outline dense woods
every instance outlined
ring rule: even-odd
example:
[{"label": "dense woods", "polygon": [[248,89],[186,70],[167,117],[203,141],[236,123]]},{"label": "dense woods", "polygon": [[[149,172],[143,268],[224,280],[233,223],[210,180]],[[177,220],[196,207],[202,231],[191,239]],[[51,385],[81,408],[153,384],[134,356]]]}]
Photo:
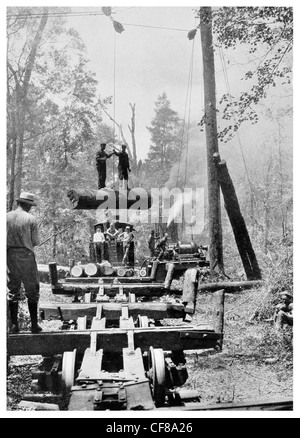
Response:
[{"label": "dense woods", "polygon": [[[89,241],[100,216],[99,211],[77,208],[73,197],[79,194],[96,202],[97,180],[95,157],[101,143],[106,143],[108,153],[127,144],[130,166],[129,187],[147,189],[203,189],[203,231],[195,232],[192,225],[170,223],[144,224],[141,219],[147,211],[131,211],[135,237],[135,263],[141,266],[149,257],[148,241],[150,230],[169,233],[170,240],[189,245],[193,239],[198,245],[212,245],[212,233],[219,247],[214,268],[200,273],[198,285],[188,280],[197,270],[171,282],[174,263],[169,263],[164,292],[168,292],[157,305],[165,305],[182,288],[193,296],[183,300],[195,307],[194,322],[200,326],[205,319],[215,318],[219,323],[218,331],[224,333],[222,354],[206,350],[204,354],[191,353],[186,361],[190,378],[187,385],[194,390],[200,388],[203,402],[221,404],[276,395],[292,397],[293,327],[276,330],[273,317],[282,291],[293,292],[293,7],[207,7],[189,8],[194,27],[189,30],[174,28],[171,16],[167,27],[160,27],[157,23],[132,24],[142,31],[165,32],[165,40],[153,37],[149,45],[141,33],[127,58],[115,44],[133,28],[117,16],[120,8],[98,7],[100,35],[111,48],[111,70],[104,61],[97,73],[89,57],[96,54],[85,45],[79,22],[88,28],[88,10],[77,22],[67,19],[75,8],[59,7],[7,7],[7,192],[6,205],[9,212],[16,207],[16,199],[22,191],[33,192],[38,204],[32,211],[38,222],[42,242],[35,250],[41,276],[41,299],[61,313],[60,302],[69,306],[69,298],[56,295],[48,282],[48,263],[52,271],[52,278],[64,276],[68,265],[74,269],[74,277],[85,274],[84,269],[113,272],[110,264],[85,266],[92,246]],[[31,356],[21,356],[20,362],[12,360],[8,374],[7,397],[10,410],[27,410],[31,407],[17,403],[30,387],[32,363],[25,361]],[[121,67],[127,64],[138,92],[125,102],[127,113],[116,110],[117,99],[111,92],[130,85],[120,78],[120,84],[116,84],[116,53]],[[178,35],[192,50],[187,93],[175,66],[182,64]],[[107,162],[107,188],[118,189],[118,157],[112,156]],[[21,330],[28,330],[29,320],[24,299],[20,299]],[[111,27],[111,41],[101,27],[105,19]],[[201,62],[200,77],[191,78],[196,62]],[[146,65],[138,65],[142,51],[149,56]],[[142,128],[145,135],[141,135],[141,113],[149,115]],[[50,331],[55,330],[57,321],[45,321]],[[156,82],[159,75],[166,81],[159,90]],[[192,100],[197,102],[198,110],[191,115]],[[200,90],[192,95],[192,78]],[[147,101],[145,89],[155,90]],[[162,51],[162,41],[167,43],[168,52]],[[173,78],[168,77],[169,67],[175,71]],[[178,93],[182,91],[182,103],[178,105]],[[211,309],[212,301],[218,301],[217,309]],[[151,81],[147,80],[146,70],[151,70]],[[93,43],[98,51],[98,33]],[[142,104],[152,111],[143,113]],[[218,206],[212,214],[212,203]],[[213,185],[215,198],[210,196]],[[212,216],[217,220],[212,227]]]},{"label": "dense woods", "polygon": [[[139,157],[139,145],[135,137],[135,122],[139,112],[134,103],[128,102],[128,128],[122,127],[122,137],[115,135],[119,120],[108,121],[107,114],[112,117],[112,96],[108,96],[90,69],[85,46],[78,32],[68,26],[64,16],[53,17],[54,8],[9,8],[7,23],[7,209],[11,210],[21,189],[35,193],[39,201],[35,212],[38,217],[42,240],[48,239],[37,251],[39,262],[46,263],[51,259],[66,265],[69,258],[78,257],[88,252],[88,241],[95,218],[93,212],[73,212],[67,197],[67,188],[74,187],[95,190],[97,177],[94,158],[100,140],[112,144],[128,143],[132,165],[131,184],[149,189],[153,187],[207,187],[206,152],[204,132],[205,114],[202,120],[186,120],[184,114],[172,109],[172,97],[162,90],[153,104],[153,117],[145,127],[151,135],[148,156],[143,161]],[[291,8],[258,8],[218,8],[214,10],[213,27],[217,70],[217,89],[218,125],[221,158],[225,159],[239,199],[241,209],[263,271],[272,269],[279,259],[290,253],[292,237],[292,77],[292,30],[293,18]],[[242,268],[227,215],[222,205],[222,222],[224,237],[225,270],[237,276],[242,275]],[[143,236],[139,244],[140,257],[144,257],[147,251],[146,238],[150,226],[136,225]],[[116,173],[116,162],[108,160],[108,184],[112,184]],[[231,70],[239,62],[241,85],[236,85],[231,78]],[[207,225],[203,233],[195,238],[203,243],[208,243]],[[197,27],[191,37],[197,35]],[[69,10],[61,7],[60,12]],[[33,12],[41,15],[30,16]]]}]

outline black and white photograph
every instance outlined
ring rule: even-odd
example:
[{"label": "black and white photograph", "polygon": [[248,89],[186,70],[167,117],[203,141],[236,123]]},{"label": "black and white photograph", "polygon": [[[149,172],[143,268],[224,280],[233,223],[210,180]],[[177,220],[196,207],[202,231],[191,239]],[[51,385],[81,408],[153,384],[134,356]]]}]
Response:
[{"label": "black and white photograph", "polygon": [[294,56],[293,37],[295,6],[286,3],[235,5],[220,4],[187,6],[179,3],[102,5],[92,1],[88,5],[66,1],[59,5],[32,3],[32,7],[9,2],[3,7],[5,30],[2,36],[5,107],[2,118],[6,135],[6,170],[2,172],[6,186],[6,236],[3,314],[3,418],[48,418],[91,417],[105,420],[100,433],[127,433],[141,437],[148,433],[196,433],[196,418],[255,417],[292,417],[296,413],[294,371],[294,210],[293,195],[296,170],[294,151]]}]

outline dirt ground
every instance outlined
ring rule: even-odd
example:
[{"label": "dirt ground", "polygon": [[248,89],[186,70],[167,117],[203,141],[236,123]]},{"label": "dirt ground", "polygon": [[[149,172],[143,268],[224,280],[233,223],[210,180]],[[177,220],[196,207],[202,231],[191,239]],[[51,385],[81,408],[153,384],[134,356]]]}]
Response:
[{"label": "dirt ground", "polygon": [[[226,294],[225,303],[225,314],[224,343],[222,353],[211,350],[192,352],[187,352],[186,356],[189,376],[184,388],[198,390],[202,403],[221,403],[264,400],[278,398],[293,398],[293,354],[290,340],[292,336],[291,329],[287,328],[278,334],[270,322],[258,322],[251,320],[264,293],[262,289],[256,289],[232,294]],[[23,394],[31,392],[31,373],[33,368],[41,362],[41,356],[19,356],[10,358],[9,371],[7,378],[7,411],[24,410],[18,406]],[[208,293],[201,293],[197,301],[197,311],[191,324],[201,323],[210,321],[212,309],[212,296]],[[67,302],[72,299],[52,295],[50,286],[42,283],[40,303],[61,302]],[[57,329],[57,322],[41,322],[43,329],[47,331]],[[21,307],[25,330],[29,320],[25,301]]]}]

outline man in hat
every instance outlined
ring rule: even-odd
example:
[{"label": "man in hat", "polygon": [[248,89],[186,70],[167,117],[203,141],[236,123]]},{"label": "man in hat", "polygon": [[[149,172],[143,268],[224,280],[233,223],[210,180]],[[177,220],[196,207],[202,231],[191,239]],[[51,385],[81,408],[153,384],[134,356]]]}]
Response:
[{"label": "man in hat", "polygon": [[7,257],[8,279],[8,293],[9,307],[11,319],[11,333],[15,334],[19,332],[18,315],[18,302],[20,298],[20,293],[21,283],[23,283],[28,303],[28,307],[31,320],[31,333],[40,333],[42,330],[38,323],[39,280],[37,265],[34,252],[34,247],[39,245],[40,241],[37,224],[35,217],[29,213],[32,206],[36,206],[34,199],[34,195],[28,192],[22,192],[20,196],[17,200],[17,206],[16,210],[7,213]]},{"label": "man in hat", "polygon": [[119,180],[122,181],[122,189],[125,190],[128,188],[128,172],[131,172],[128,153],[126,151],[127,146],[123,144],[121,152],[116,152],[118,151],[114,150],[115,155],[119,157],[118,170]]},{"label": "man in hat", "polygon": [[123,251],[124,255],[123,260],[123,265],[126,266],[128,265],[129,261],[129,254],[130,246],[134,238],[133,234],[131,231],[131,230],[130,226],[126,226],[125,231],[119,235],[120,240],[123,242]]},{"label": "man in hat", "polygon": [[289,292],[285,291],[279,294],[282,300],[282,303],[278,304],[275,309],[274,322],[277,329],[281,329],[285,323],[286,324],[292,326],[293,326],[293,297]]},{"label": "man in hat", "polygon": [[109,154],[105,152],[106,147],[106,143],[101,143],[100,150],[97,152],[96,157],[96,166],[98,173],[98,189],[104,188],[106,183],[106,160],[111,157],[114,153],[115,152],[113,152]]},{"label": "man in hat", "polygon": [[104,250],[105,236],[100,226],[101,225],[97,226],[96,225],[96,230],[93,236],[93,242],[95,251],[96,261],[97,263],[101,263],[104,256]]}]

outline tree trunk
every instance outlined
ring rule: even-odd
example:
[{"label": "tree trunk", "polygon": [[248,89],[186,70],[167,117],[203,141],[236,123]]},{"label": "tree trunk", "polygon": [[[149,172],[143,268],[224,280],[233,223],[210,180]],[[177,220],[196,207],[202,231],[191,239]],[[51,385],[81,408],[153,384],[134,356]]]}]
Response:
[{"label": "tree trunk", "polygon": [[219,153],[214,155],[218,178],[223,194],[225,207],[234,233],[235,239],[246,274],[248,280],[257,280],[261,279],[261,272],[251,242],[244,219],[241,213],[238,201],[233,183],[228,171],[226,163],[224,160],[220,161]]},{"label": "tree trunk", "polygon": [[212,9],[209,7],[200,7],[200,23],[202,47],[203,63],[204,94],[205,114],[205,125],[207,149],[208,188],[209,233],[210,243],[210,268],[212,272],[216,267],[219,272],[224,271],[223,260],[222,235],[220,199],[220,191],[217,176],[217,171],[214,165],[213,158],[213,154],[218,152],[217,116],[216,115],[216,97],[215,76],[214,55],[212,29]]},{"label": "tree trunk", "polygon": [[27,99],[30,81],[37,53],[37,50],[42,38],[44,30],[46,26],[48,18],[48,9],[47,7],[43,9],[43,17],[42,17],[37,31],[35,35],[25,68],[23,83],[19,83],[15,72],[16,87],[17,103],[18,107],[17,111],[18,115],[17,125],[15,128],[17,135],[16,160],[15,172],[12,176],[12,180],[14,185],[13,190],[13,196],[16,197],[20,195],[22,183],[23,155],[24,138],[26,114],[28,110],[28,103]]}]

